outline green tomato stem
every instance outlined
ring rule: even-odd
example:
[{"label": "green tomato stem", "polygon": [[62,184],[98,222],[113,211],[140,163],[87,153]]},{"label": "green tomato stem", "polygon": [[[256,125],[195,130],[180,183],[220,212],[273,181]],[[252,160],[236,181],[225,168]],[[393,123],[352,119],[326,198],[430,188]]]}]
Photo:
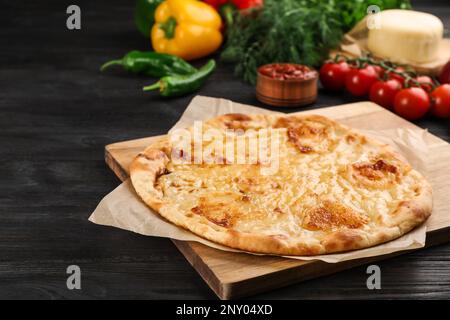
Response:
[{"label": "green tomato stem", "polygon": [[420,83],[414,78],[417,77],[416,72],[410,69],[402,71],[398,71],[397,68],[401,66],[406,69],[408,69],[406,66],[398,65],[389,61],[379,61],[375,60],[372,56],[368,55],[362,57],[356,58],[348,58],[344,56],[337,54],[333,61],[338,62],[343,59],[346,62],[350,64],[356,65],[357,68],[362,68],[365,64],[379,66],[385,70],[383,80],[387,80],[387,74],[395,74],[400,76],[405,79],[404,84],[405,88],[409,88],[412,84],[416,86],[421,87],[424,85],[429,85],[432,91],[437,87],[437,82]]}]

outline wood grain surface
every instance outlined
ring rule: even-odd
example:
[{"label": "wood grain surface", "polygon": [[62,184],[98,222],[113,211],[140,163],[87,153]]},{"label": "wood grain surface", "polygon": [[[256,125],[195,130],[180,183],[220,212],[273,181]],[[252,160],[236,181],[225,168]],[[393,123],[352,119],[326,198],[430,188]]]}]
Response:
[{"label": "wood grain surface", "polygon": [[[220,251],[194,242],[173,241],[177,247],[205,281],[221,299],[231,299],[249,296],[258,293],[340,271],[353,267],[393,257],[402,254],[401,252],[383,256],[347,261],[343,263],[330,264],[319,261],[303,261],[267,256],[258,256]],[[427,247],[450,241],[450,205],[447,200],[450,189],[450,170],[445,170],[444,165],[450,162],[450,144],[432,134],[426,133],[425,140],[429,149],[429,158],[427,164],[427,176],[433,187],[434,208],[432,217],[427,221]],[[315,113],[326,116],[339,121],[354,128],[377,131],[401,128],[415,130],[420,128],[377,105],[370,102],[359,102],[311,111],[305,111],[300,113]],[[161,136],[115,143],[105,147],[105,161],[115,174],[123,181],[129,177],[129,165],[136,156]],[[215,105],[212,98],[210,103],[206,102],[202,105]]]},{"label": "wood grain surface", "polygon": [[[116,58],[133,49],[148,50],[150,41],[137,33],[132,18],[134,8],[130,0],[82,0],[14,1],[0,0],[0,36],[2,43],[0,56],[0,298],[57,299],[79,298],[88,299],[216,299],[215,295],[170,240],[145,237],[112,228],[102,227],[89,223],[87,219],[103,196],[114,189],[120,182],[104,163],[104,146],[116,142],[163,134],[177,121],[193,95],[175,99],[163,99],[154,94],[143,94],[140,89],[155,80],[142,77],[136,77],[117,70],[102,74],[98,72],[99,66],[106,61]],[[366,285],[366,267],[360,267],[252,297],[264,299],[313,299],[450,298],[450,245],[443,245],[377,263],[382,269],[382,291],[368,291]],[[230,99],[238,102],[261,106],[256,100],[253,88],[234,77],[230,66],[219,64],[218,68],[198,94]],[[443,20],[449,38],[450,8],[447,1],[412,1],[415,8],[433,13]],[[426,118],[416,124],[450,142],[449,122]],[[320,91],[318,101],[310,109],[357,101],[354,97]],[[66,7],[75,3],[82,8],[82,29],[77,31],[66,30]],[[69,291],[66,286],[66,267],[73,264],[79,265],[82,271],[82,290]],[[448,164],[441,164],[444,170],[448,170]]]}]

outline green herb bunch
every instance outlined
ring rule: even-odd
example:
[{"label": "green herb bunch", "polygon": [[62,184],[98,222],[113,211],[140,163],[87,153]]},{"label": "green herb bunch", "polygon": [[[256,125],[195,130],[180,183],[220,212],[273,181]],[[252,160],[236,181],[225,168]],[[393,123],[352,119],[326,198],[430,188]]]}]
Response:
[{"label": "green herb bunch", "polygon": [[330,49],[337,47],[344,33],[351,29],[354,25],[366,15],[368,6],[373,4],[378,5],[381,9],[398,8],[410,8],[409,0],[265,0],[263,9],[246,15],[237,15],[235,24],[229,28],[227,42],[221,57],[223,61],[235,64],[235,73],[246,81],[255,84],[257,68],[264,64],[275,62],[289,62],[317,66],[328,57]]}]

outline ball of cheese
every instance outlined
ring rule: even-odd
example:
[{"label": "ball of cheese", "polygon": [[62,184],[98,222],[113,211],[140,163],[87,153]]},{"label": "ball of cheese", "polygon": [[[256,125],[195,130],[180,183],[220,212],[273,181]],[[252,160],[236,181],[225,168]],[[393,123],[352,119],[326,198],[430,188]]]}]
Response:
[{"label": "ball of cheese", "polygon": [[443,37],[443,24],[440,19],[433,15],[427,13],[407,10],[386,10],[378,13],[371,17],[372,20],[369,26],[368,39],[368,49],[376,56],[400,63],[424,63],[432,61],[437,57],[440,44]]}]

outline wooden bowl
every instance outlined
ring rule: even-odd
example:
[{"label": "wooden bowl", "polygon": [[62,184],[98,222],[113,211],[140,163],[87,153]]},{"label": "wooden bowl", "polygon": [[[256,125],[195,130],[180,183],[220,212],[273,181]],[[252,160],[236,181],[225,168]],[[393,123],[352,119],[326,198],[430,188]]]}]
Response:
[{"label": "wooden bowl", "polygon": [[[256,91],[257,99],[262,102],[271,106],[288,107],[295,107],[307,105],[313,103],[317,98],[318,84],[317,86],[318,74],[314,69],[309,68],[308,76],[304,79],[275,79],[261,73],[261,69],[271,65],[264,65],[258,69]],[[287,65],[278,63],[275,65]]]}]

